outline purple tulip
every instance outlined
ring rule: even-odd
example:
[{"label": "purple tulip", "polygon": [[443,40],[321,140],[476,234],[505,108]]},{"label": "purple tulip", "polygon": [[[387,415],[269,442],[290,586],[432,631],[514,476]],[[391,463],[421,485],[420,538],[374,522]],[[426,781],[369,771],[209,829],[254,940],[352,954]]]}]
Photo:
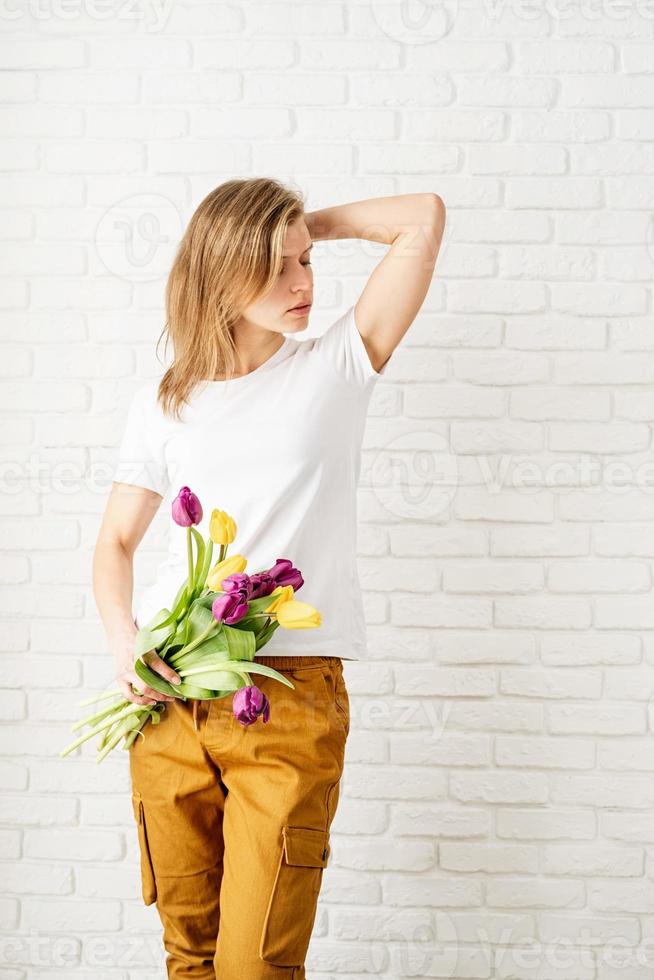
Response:
[{"label": "purple tulip", "polygon": [[278,558],[274,566],[268,570],[268,573],[275,582],[275,587],[291,585],[296,593],[304,583],[304,580],[299,569],[295,568],[289,559]]},{"label": "purple tulip", "polygon": [[222,589],[226,593],[231,593],[240,592],[244,598],[249,599],[252,591],[250,581],[250,576],[245,573],[234,573],[227,576],[221,582]]},{"label": "purple tulip", "polygon": [[270,715],[270,702],[266,695],[255,685],[239,688],[236,692],[233,699],[233,713],[237,720],[244,726],[248,726],[257,720],[261,714],[264,724],[268,722]]},{"label": "purple tulip", "polygon": [[244,573],[233,573],[221,581],[224,594],[219,595],[212,604],[212,611],[215,619],[231,624],[243,618],[248,611],[251,592],[250,577]]},{"label": "purple tulip", "polygon": [[199,498],[192,492],[188,486],[183,486],[174,500],[172,504],[172,516],[174,521],[180,526],[186,527],[197,524],[202,520],[203,512]]},{"label": "purple tulip", "polygon": [[266,570],[261,572],[250,575],[250,583],[251,591],[250,598],[255,599],[266,596],[272,593],[278,585]]},{"label": "purple tulip", "polygon": [[212,614],[217,621],[222,621],[229,625],[239,621],[247,614],[249,605],[246,597],[245,599],[240,592],[219,594],[212,604]]}]

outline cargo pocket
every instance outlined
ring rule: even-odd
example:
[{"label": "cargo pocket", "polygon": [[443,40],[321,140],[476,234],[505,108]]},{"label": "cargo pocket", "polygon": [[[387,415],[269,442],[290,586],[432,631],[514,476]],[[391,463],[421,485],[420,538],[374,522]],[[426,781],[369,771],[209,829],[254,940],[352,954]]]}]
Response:
[{"label": "cargo pocket", "polygon": [[140,858],[142,889],[143,900],[146,905],[154,904],[157,896],[156,881],[152,864],[147,833],[143,801],[140,793],[135,792],[131,794],[135,819],[137,823]]},{"label": "cargo pocket", "polygon": [[347,737],[350,727],[350,711],[349,698],[342,672],[342,667],[328,665],[320,669],[328,699],[334,710],[334,715],[340,727]]},{"label": "cargo pocket", "polygon": [[324,830],[286,826],[282,828],[283,840],[282,848],[262,930],[259,953],[260,958],[267,963],[280,966],[303,966],[315,919],[323,872],[330,854],[329,832]]},{"label": "cargo pocket", "polygon": [[336,675],[336,686],[335,703],[338,711],[340,712],[346,735],[349,735],[350,725],[350,707],[348,691],[341,670]]}]

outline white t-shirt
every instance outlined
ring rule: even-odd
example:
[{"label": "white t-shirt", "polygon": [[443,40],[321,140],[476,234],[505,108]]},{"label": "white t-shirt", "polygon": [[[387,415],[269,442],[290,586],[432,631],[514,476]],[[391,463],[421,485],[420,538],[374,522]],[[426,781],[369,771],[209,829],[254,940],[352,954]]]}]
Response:
[{"label": "white t-shirt", "polygon": [[[226,555],[241,554],[249,560],[244,572],[252,574],[272,566],[280,558],[287,558],[302,572],[304,583],[295,596],[319,610],[322,622],[319,628],[290,630],[279,627],[261,652],[270,655],[337,656],[347,660],[363,659],[368,655],[362,600],[356,562],[357,486],[360,473],[362,439],[370,396],[377,379],[386,371],[390,358],[379,373],[374,370],[356,325],[353,305],[318,338],[301,341],[287,335],[282,346],[265,362],[247,375],[222,381],[202,381],[195,389],[178,422],[164,415],[155,398],[160,378],[148,381],[134,393],[112,480],[145,487],[160,493],[169,507],[182,486],[189,486],[203,505],[203,518],[197,528],[206,540],[212,508],[230,513],[237,525],[237,535]],[[171,521],[168,556],[157,570],[155,583],[144,591],[136,614],[136,626],[145,625],[161,608],[169,608],[187,573],[187,531]],[[219,546],[214,544],[212,565],[217,559]]]}]

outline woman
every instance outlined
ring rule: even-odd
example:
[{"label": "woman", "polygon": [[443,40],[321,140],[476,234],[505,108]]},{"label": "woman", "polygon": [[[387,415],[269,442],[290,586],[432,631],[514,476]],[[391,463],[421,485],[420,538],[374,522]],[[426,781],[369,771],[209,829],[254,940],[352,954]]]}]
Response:
[{"label": "woman", "polygon": [[[302,980],[339,792],[350,714],[341,661],[366,656],[364,619],[356,565],[356,495],[363,428],[371,391],[425,299],[443,235],[445,209],[439,196],[429,193],[366,200],[307,213],[300,195],[273,179],[230,180],[213,190],[196,209],[179,247],[166,288],[167,327],[175,358],[162,377],[139,387],[133,397],[94,558],[94,592],[124,696],[138,704],[169,702],[161,721],[130,747],[132,799],[138,825],[144,902],[156,904],[162,923],[168,977],[236,980],[281,977]],[[248,557],[249,572],[269,567],[280,557],[291,559],[305,580],[300,597],[321,611],[321,627],[310,630],[278,630],[271,642],[275,654],[255,656],[292,680],[293,690],[258,674],[257,685],[271,700],[270,721],[242,727],[233,716],[230,697],[208,702],[181,701],[146,687],[134,671],[134,638],[138,628],[169,603],[186,575],[186,537],[172,533],[169,555],[132,619],[133,555],[164,497],[186,484],[208,507],[227,511],[238,523],[235,551]],[[315,240],[359,237],[390,245],[356,302],[316,340],[297,340],[307,326],[315,292],[309,256]],[[178,675],[151,651],[147,656],[152,668],[174,684]]]}]

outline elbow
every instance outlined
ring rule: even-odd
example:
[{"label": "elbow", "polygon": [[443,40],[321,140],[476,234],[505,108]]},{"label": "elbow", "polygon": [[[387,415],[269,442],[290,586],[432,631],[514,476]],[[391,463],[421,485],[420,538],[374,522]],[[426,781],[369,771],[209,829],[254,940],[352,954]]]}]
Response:
[{"label": "elbow", "polygon": [[446,218],[446,211],[444,203],[438,194],[429,194],[429,212],[423,225],[423,231],[430,253],[435,261],[438,255],[444,235]]},{"label": "elbow", "polygon": [[446,210],[445,205],[441,197],[437,194],[428,193],[424,195],[425,197],[425,205],[424,216],[421,222],[423,227],[431,230],[434,234],[436,238],[442,237],[444,231],[446,216]]},{"label": "elbow", "polygon": [[113,558],[117,555],[132,560],[136,549],[130,541],[115,534],[101,533],[100,533],[97,538],[93,554],[93,566],[95,567],[101,564],[104,557],[108,555]]},{"label": "elbow", "polygon": [[437,223],[444,224],[446,209],[443,199],[436,193],[428,195],[431,215],[433,220]]}]

